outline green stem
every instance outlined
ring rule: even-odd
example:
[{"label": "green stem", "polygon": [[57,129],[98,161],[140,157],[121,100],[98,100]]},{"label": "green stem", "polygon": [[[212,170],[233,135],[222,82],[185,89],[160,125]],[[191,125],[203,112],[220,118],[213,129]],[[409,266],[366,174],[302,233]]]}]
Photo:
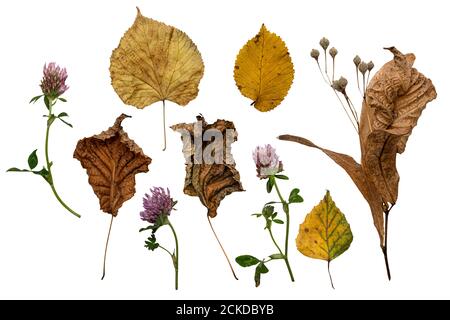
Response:
[{"label": "green stem", "polygon": [[288,242],[289,238],[290,220],[289,209],[289,205],[284,199],[282,196],[276,181],[276,179],[274,176],[274,185],[279,198],[283,205],[283,211],[285,212],[286,216],[286,226],[285,239],[284,258],[290,277],[292,282],[296,281],[295,280],[290,265],[288,258]]},{"label": "green stem", "polygon": [[51,170],[51,163],[49,159],[49,138],[50,128],[53,122],[50,118],[55,116],[52,113],[52,106],[54,105],[54,101],[50,103],[49,113],[46,132],[45,145],[45,152],[46,164],[49,176],[48,182],[54,195],[58,201],[64,208],[77,217],[80,218],[81,216],[69,207],[61,198],[57,192],[54,183]]},{"label": "green stem", "polygon": [[164,249],[163,250],[166,252],[172,257],[172,253],[170,251],[160,244],[159,243],[158,248]]},{"label": "green stem", "polygon": [[178,290],[178,279],[179,261],[179,248],[177,235],[174,228],[170,222],[170,220],[168,224],[171,229],[175,239],[175,243],[176,245],[174,261],[175,273],[175,289]]},{"label": "green stem", "polygon": [[271,228],[268,228],[269,233],[272,240],[275,245],[279,251],[280,254],[284,256],[284,254],[280,247],[279,246],[274,238],[273,234],[271,230]]}]

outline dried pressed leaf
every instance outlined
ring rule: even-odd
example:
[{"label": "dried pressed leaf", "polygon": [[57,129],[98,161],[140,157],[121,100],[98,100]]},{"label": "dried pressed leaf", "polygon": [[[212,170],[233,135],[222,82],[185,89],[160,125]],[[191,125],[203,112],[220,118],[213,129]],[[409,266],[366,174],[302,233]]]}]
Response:
[{"label": "dried pressed leaf", "polygon": [[431,81],[412,67],[415,59],[414,53],[404,55],[393,47],[388,49],[394,54],[394,59],[383,66],[372,79],[366,91],[366,98],[362,105],[360,134],[362,157],[362,166],[367,175],[372,181],[381,195],[385,203],[395,204],[397,200],[399,177],[396,167],[396,154],[404,151],[409,137],[427,103],[436,98],[437,94]]},{"label": "dried pressed leaf", "polygon": [[252,104],[257,109],[264,112],[271,110],[278,106],[287,94],[293,81],[294,75],[294,68],[287,47],[281,38],[268,30],[263,24],[258,34],[250,40],[241,49],[236,59],[234,70],[234,77],[236,84],[242,95],[253,100]]},{"label": "dried pressed leaf", "polygon": [[[212,124],[207,124],[202,116],[197,116],[197,122],[200,126],[200,130],[196,132],[195,127],[196,123],[187,124],[183,123],[172,126],[171,128],[176,131],[189,133],[189,137],[183,134],[183,138],[190,140],[184,142],[185,145],[184,151],[187,163],[184,189],[184,193],[191,196],[198,196],[203,205],[208,208],[208,216],[213,217],[217,216],[217,210],[224,197],[236,191],[243,191],[239,173],[236,169],[230,151],[230,147],[227,146],[225,138],[222,145],[217,145],[216,141],[204,141],[197,147],[202,149],[196,151],[196,136],[198,141],[202,141],[204,132],[214,128],[223,137],[227,136],[226,130],[230,130],[235,133],[237,133],[233,122],[222,120],[218,120]],[[213,164],[199,163],[197,158],[196,153],[202,155],[207,148],[215,144],[217,148],[213,151],[217,153],[222,153],[222,163],[211,163]],[[233,134],[232,141],[228,141],[229,144],[237,140],[237,134]],[[204,160],[200,155],[200,161]],[[186,146],[190,146],[188,150]]]},{"label": "dried pressed leaf", "polygon": [[306,217],[304,221],[300,226],[298,235],[296,239],[297,249],[303,254],[311,258],[330,261],[336,258],[348,249],[353,239],[353,236],[349,225],[343,213],[337,208],[335,203],[332,199],[329,190],[324,197],[317,206],[316,205]]},{"label": "dried pressed leaf", "polygon": [[308,140],[299,137],[287,135],[280,136],[280,139],[297,142],[312,147],[320,149],[347,171],[369,204],[372,212],[374,223],[379,235],[381,248],[385,257],[388,274],[390,279],[389,265],[387,259],[387,235],[388,215],[398,196],[399,175],[396,166],[396,159],[397,153],[403,153],[410,135],[427,103],[435,99],[437,95],[431,80],[427,78],[413,67],[415,57],[412,53],[404,55],[394,47],[386,48],[393,53],[394,59],[383,66],[376,74],[370,82],[367,88],[361,111],[359,134],[361,149],[361,165],[357,164],[351,157],[318,147]]},{"label": "dried pressed leaf", "polygon": [[138,8],[137,16],[134,23],[121,39],[118,47],[112,52],[110,69],[112,84],[115,90],[124,103],[140,108],[143,108],[158,101],[168,100],[184,106],[197,96],[199,83],[203,75],[204,67],[201,56],[196,46],[184,32],[160,22],[144,17]]},{"label": "dried pressed leaf", "polygon": [[[239,173],[235,167],[235,163],[231,153],[231,144],[237,140],[237,133],[233,122],[222,120],[217,120],[214,124],[209,124],[204,120],[203,116],[197,116],[197,123],[182,123],[172,126],[172,129],[182,134],[183,146],[183,151],[186,162],[186,174],[184,188],[184,193],[191,196],[198,196],[201,202],[208,210],[207,215],[210,226],[227,260],[229,266],[236,280],[238,279],[233,269],[230,261],[218,237],[213,228],[210,218],[214,218],[217,214],[218,207],[223,199],[228,195],[237,191],[244,191],[240,179]],[[215,161],[211,161],[213,157]]]},{"label": "dried pressed leaf", "polygon": [[148,172],[148,167],[151,162],[151,158],[145,155],[140,147],[132,140],[128,136],[121,126],[122,121],[129,116],[123,114],[116,119],[114,125],[107,130],[99,134],[79,141],[74,153],[74,158],[78,159],[86,170],[89,177],[89,182],[100,201],[100,209],[116,217],[119,209],[123,203],[133,197],[135,193],[135,174],[143,172]]},{"label": "dried pressed leaf", "polygon": [[[329,269],[329,263],[347,250],[351,245],[353,238],[351,229],[344,215],[337,207],[335,203],[332,199],[329,190],[324,197],[317,206],[316,205],[306,217],[304,221],[300,226],[298,235],[296,239],[297,249],[303,254],[311,258],[324,260],[328,262],[328,271]],[[330,273],[330,280],[333,287],[333,284]]]}]

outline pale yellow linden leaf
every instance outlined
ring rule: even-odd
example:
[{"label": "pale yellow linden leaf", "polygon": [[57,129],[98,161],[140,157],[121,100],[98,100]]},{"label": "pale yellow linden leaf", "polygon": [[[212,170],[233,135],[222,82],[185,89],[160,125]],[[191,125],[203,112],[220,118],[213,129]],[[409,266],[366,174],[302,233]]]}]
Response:
[{"label": "pale yellow linden leaf", "polygon": [[243,95],[253,100],[252,104],[257,109],[264,112],[269,111],[278,106],[287,94],[293,81],[294,75],[294,68],[287,47],[281,38],[275,34],[267,30],[263,24],[258,34],[250,40],[241,49],[236,59],[234,71],[234,78],[238,88]]},{"label": "pale yellow linden leaf", "polygon": [[113,52],[111,58],[110,71],[113,87],[123,102],[138,108],[143,108],[156,102],[169,100],[183,106],[187,104],[197,96],[199,83],[204,73],[204,65],[200,54],[196,46],[184,32],[160,22],[144,17],[138,8],[137,16],[134,23],[121,39],[119,45]]}]

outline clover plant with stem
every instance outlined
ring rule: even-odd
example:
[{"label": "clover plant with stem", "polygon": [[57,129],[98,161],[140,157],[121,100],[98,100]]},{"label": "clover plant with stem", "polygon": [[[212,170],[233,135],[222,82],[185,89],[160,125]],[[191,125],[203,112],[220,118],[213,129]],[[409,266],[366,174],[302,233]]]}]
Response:
[{"label": "clover plant with stem", "polygon": [[41,170],[37,170],[38,162],[37,149],[32,152],[28,157],[28,163],[29,169],[19,169],[15,167],[9,169],[8,172],[29,172],[41,176],[49,185],[54,195],[60,204],[68,211],[79,219],[80,215],[68,206],[61,198],[56,189],[52,172],[52,166],[55,164],[50,160],[49,153],[49,139],[51,127],[55,120],[59,120],[68,126],[72,127],[72,125],[64,119],[68,117],[67,112],[61,112],[57,115],[53,112],[57,101],[66,102],[68,101],[61,96],[69,89],[65,82],[68,76],[67,73],[66,68],[62,68],[52,61],[51,63],[44,65],[43,74],[43,78],[40,85],[43,94],[33,97],[30,101],[30,103],[35,103],[42,98],[46,107],[49,112],[43,117],[47,118],[47,122],[45,140],[45,164]]},{"label": "clover plant with stem", "polygon": [[[288,257],[288,252],[290,221],[290,204],[299,203],[303,202],[303,198],[300,196],[298,188],[293,188],[287,199],[284,198],[279,187],[278,181],[283,180],[288,180],[288,177],[279,173],[283,171],[283,166],[272,145],[258,146],[253,153],[253,158],[255,162],[257,170],[257,176],[263,180],[267,180],[266,185],[266,191],[270,194],[274,189],[279,200],[269,202],[264,205],[261,212],[252,214],[258,218],[263,217],[265,220],[265,230],[267,230],[273,243],[277,250],[276,252],[263,259],[259,259],[251,255],[241,255],[236,258],[236,262],[243,267],[256,266],[254,278],[256,287],[260,286],[261,275],[270,272],[266,265],[269,262],[275,260],[284,260],[292,283],[295,281]],[[282,248],[274,237],[273,228],[277,224],[285,224],[285,228],[284,247]],[[286,220],[281,219],[275,209],[275,204],[281,205],[282,209],[285,214]]]},{"label": "clover plant with stem", "polygon": [[[150,195],[146,193],[143,202],[144,210],[140,214],[141,219],[150,223],[148,227],[140,229],[139,232],[150,230],[153,231],[151,235],[145,242],[145,247],[149,250],[153,251],[159,248],[168,253],[171,258],[175,271],[175,289],[178,290],[179,251],[179,244],[176,232],[172,224],[169,219],[169,216],[174,207],[178,203],[171,198],[169,189],[164,190],[162,187],[155,187],[150,189]],[[155,234],[159,228],[166,225],[169,226],[174,237],[175,245],[175,250],[172,252],[164,246],[158,243]]]}]

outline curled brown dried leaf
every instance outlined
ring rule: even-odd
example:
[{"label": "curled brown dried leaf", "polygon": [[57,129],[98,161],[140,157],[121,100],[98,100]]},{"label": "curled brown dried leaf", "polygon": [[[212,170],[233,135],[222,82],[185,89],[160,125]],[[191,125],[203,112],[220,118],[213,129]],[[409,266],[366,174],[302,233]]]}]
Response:
[{"label": "curled brown dried leaf", "polygon": [[[244,191],[240,180],[240,176],[235,166],[234,160],[231,154],[231,144],[237,140],[236,128],[232,122],[224,120],[218,120],[212,124],[208,124],[202,116],[198,116],[196,123],[181,123],[170,127],[182,135],[183,147],[183,151],[186,162],[186,172],[184,188],[184,193],[191,196],[197,196],[203,205],[208,209],[207,214],[210,226],[212,227],[210,219],[215,217],[221,202],[227,195],[237,191]],[[213,228],[212,229],[227,259],[234,276],[237,278],[229,260]]]},{"label": "curled brown dried leaf", "polygon": [[387,235],[388,219],[390,211],[397,201],[398,193],[399,176],[396,166],[396,159],[397,153],[403,153],[410,135],[427,103],[435,99],[437,95],[431,80],[427,78],[413,67],[415,58],[414,54],[403,54],[394,47],[388,48],[395,58],[383,66],[371,80],[366,90],[361,112],[359,134],[361,153],[361,165],[349,156],[331,151],[317,146],[307,139],[290,135],[281,135],[279,139],[298,143],[320,149],[345,170],[352,179],[370,206],[374,223],[379,235],[380,243],[385,259],[389,280],[390,276],[389,266],[387,258]]},{"label": "curled brown dried leaf", "polygon": [[[105,259],[113,219],[124,202],[132,198],[135,193],[135,175],[142,172],[148,172],[148,167],[151,162],[151,158],[145,155],[142,150],[134,141],[129,138],[127,134],[123,129],[121,124],[123,120],[129,116],[122,114],[116,120],[113,126],[101,133],[88,138],[81,139],[78,143],[75,150],[74,156],[86,170],[89,177],[89,183],[99,199],[101,211],[111,214],[111,223],[109,229],[105,251]],[[105,274],[105,263],[104,261],[103,278]]]},{"label": "curled brown dried leaf", "polygon": [[128,136],[121,126],[122,121],[129,116],[123,114],[116,119],[114,125],[107,130],[97,135],[87,138],[81,139],[78,143],[74,153],[74,158],[78,159],[86,170],[89,177],[89,182],[98,198],[99,198],[101,210],[116,217],[119,209],[123,203],[133,197],[135,193],[135,174],[143,172],[148,172],[148,167],[151,162],[151,158],[145,155],[140,147],[132,140]]}]

